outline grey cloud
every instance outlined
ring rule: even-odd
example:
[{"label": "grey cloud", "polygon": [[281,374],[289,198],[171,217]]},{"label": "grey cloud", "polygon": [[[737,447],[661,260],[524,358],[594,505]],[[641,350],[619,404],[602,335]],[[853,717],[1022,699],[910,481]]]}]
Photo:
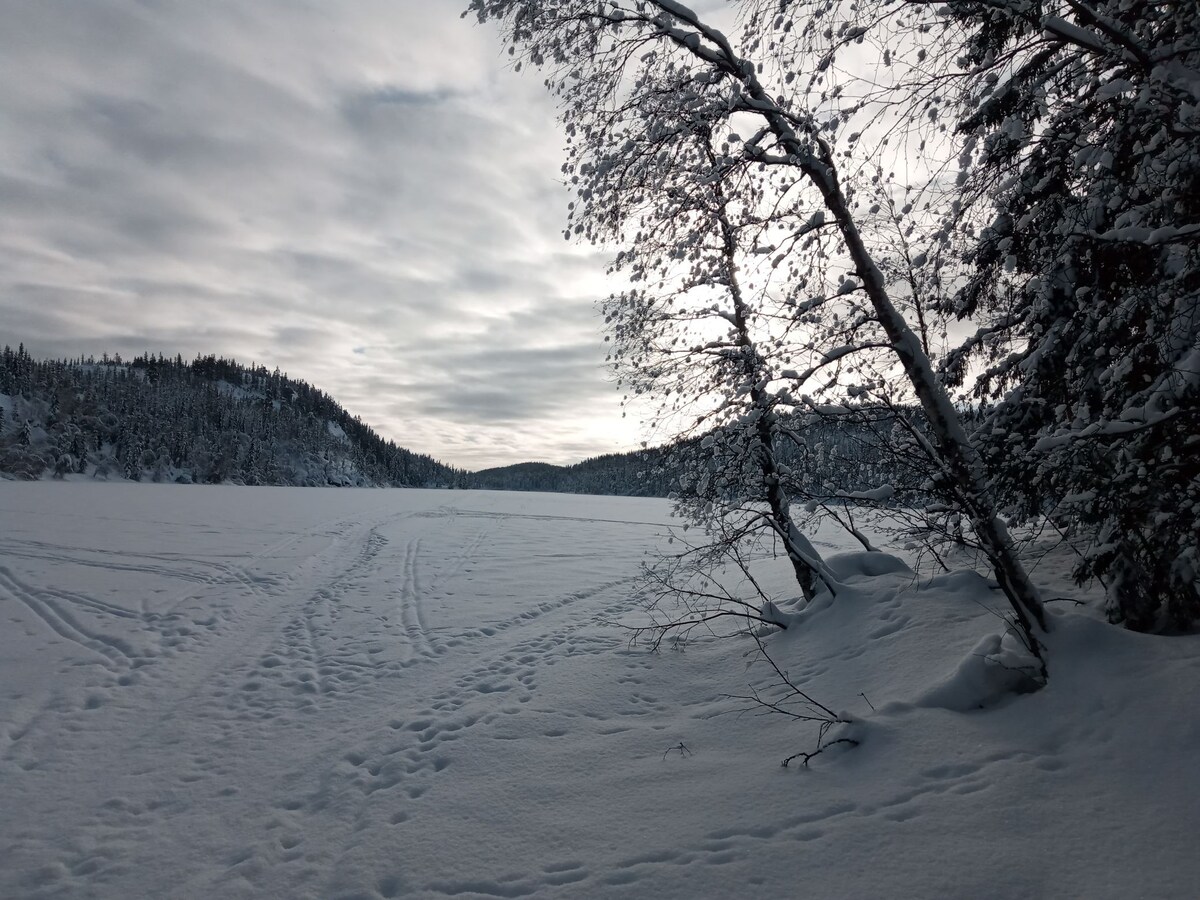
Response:
[{"label": "grey cloud", "polygon": [[604,386],[595,377],[597,368],[591,347],[557,347],[548,349],[488,350],[475,348],[455,354],[460,367],[452,389],[430,384],[413,385],[410,389],[423,412],[434,417],[448,415],[472,421],[516,423],[522,420],[568,414],[579,408],[582,402],[602,392]]},{"label": "grey cloud", "polygon": [[110,352],[219,353],[280,368],[314,383],[401,444],[467,467],[539,458],[562,462],[635,444],[605,373],[594,301],[605,292],[603,255],[562,242],[567,194],[557,181],[562,139],[538,80],[504,73],[495,34],[458,19],[458,3],[368,0],[322,5],[270,0],[209,3],[47,0],[8,8],[0,43],[0,229],[0,339],[48,355]]}]

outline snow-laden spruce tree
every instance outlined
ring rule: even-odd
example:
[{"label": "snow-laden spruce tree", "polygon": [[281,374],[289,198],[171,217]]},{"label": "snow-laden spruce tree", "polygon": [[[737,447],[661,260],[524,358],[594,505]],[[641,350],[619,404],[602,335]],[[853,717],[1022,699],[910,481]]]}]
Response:
[{"label": "snow-laden spruce tree", "polygon": [[[787,333],[764,349],[790,366],[779,383],[762,385],[803,407],[811,401],[790,391],[815,393],[822,372],[847,372],[855,359],[864,359],[857,383],[824,382],[839,390],[896,393],[895,379],[902,380],[925,415],[935,479],[969,519],[1030,647],[1036,650],[1033,627],[1046,627],[1041,600],[1017,557],[1007,527],[998,516],[983,465],[931,363],[928,348],[905,314],[913,298],[892,292],[876,254],[877,241],[861,227],[859,199],[874,192],[874,173],[856,165],[843,172],[836,130],[825,122],[818,68],[799,72],[788,63],[787,39],[794,23],[787,3],[774,15],[762,15],[768,4],[744,3],[745,54],[723,33],[674,0],[473,0],[468,9],[482,21],[501,20],[513,55],[542,68],[560,103],[570,147],[564,172],[577,194],[570,231],[585,239],[635,247],[650,236],[638,231],[639,210],[670,201],[670,190],[701,190],[719,184],[731,199],[753,179],[758,194],[738,196],[747,206],[740,225],[757,213],[766,223],[760,247],[777,268],[770,289],[790,307]],[[712,231],[693,235],[682,227],[672,252],[681,260]],[[692,152],[698,134],[716,138],[718,166]],[[841,136],[842,147],[853,146],[859,134]]]},{"label": "snow-laden spruce tree", "polygon": [[1200,4],[1193,2],[1129,2],[1125,0],[951,0],[939,11],[924,9],[914,18],[951,54],[959,75],[957,128],[963,137],[961,199],[947,230],[961,256],[945,256],[943,271],[956,267],[969,275],[945,311],[970,320],[979,330],[947,360],[947,372],[990,406],[979,432],[987,459],[1016,515],[1029,520],[1047,515],[1076,538],[1083,552],[1077,578],[1099,577],[1108,587],[1110,617],[1140,631],[1185,628],[1200,618],[1200,37]]}]

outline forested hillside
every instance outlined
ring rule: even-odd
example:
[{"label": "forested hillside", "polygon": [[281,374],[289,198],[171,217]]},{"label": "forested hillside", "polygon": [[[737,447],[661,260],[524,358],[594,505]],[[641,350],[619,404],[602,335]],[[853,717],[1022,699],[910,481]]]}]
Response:
[{"label": "forested hillside", "polygon": [[188,362],[146,354],[124,363],[119,357],[68,361],[34,361],[21,345],[16,351],[6,346],[0,356],[0,472],[22,478],[78,474],[138,480],[274,485],[449,486],[459,474],[430,457],[408,451],[384,439],[317,388],[263,367],[249,367],[210,355]]},{"label": "forested hillside", "polygon": [[[631,452],[600,455],[569,466],[530,462],[472,472],[455,469],[387,441],[317,388],[261,366],[247,366],[209,354],[189,362],[147,354],[125,362],[118,357],[36,362],[21,345],[0,354],[0,473],[23,479],[85,475],[101,479],[312,486],[413,486],[666,497],[681,490],[680,474],[704,466],[719,435]],[[883,439],[892,426],[864,416],[854,421],[842,415],[835,420],[797,417],[792,426],[795,440],[780,448],[780,459],[803,475],[803,497],[827,499],[870,488],[886,470],[897,491],[911,496],[920,487],[917,476],[907,478]]]},{"label": "forested hillside", "polygon": [[483,470],[465,475],[460,482],[464,488],[637,496],[666,496],[673,488],[674,480],[670,474],[671,454],[669,449],[655,448],[644,451],[597,456],[569,466],[559,466],[546,463],[530,462]]}]

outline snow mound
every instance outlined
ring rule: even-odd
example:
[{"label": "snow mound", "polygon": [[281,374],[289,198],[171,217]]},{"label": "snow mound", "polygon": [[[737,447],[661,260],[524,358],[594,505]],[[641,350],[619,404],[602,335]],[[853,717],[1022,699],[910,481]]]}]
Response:
[{"label": "snow mound", "polygon": [[876,551],[858,551],[831,555],[826,560],[826,564],[839,581],[848,581],[854,578],[866,578],[892,574],[913,574],[911,568],[900,558],[884,552]]},{"label": "snow mound", "polygon": [[927,708],[941,708],[960,712],[989,707],[1014,694],[1030,693],[1040,687],[1037,676],[1039,663],[1010,630],[1002,634],[985,635],[959,664],[952,673],[918,699],[916,705]]}]

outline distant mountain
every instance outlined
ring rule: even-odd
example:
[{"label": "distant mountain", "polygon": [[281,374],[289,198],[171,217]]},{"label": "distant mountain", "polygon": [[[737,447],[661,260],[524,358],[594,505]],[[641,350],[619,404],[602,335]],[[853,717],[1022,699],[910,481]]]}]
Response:
[{"label": "distant mountain", "polygon": [[[921,471],[907,471],[903,459],[885,449],[895,421],[891,414],[875,412],[873,416],[845,417],[826,420],[798,415],[780,418],[790,434],[789,440],[780,440],[776,453],[777,460],[790,468],[797,497],[826,497],[867,491],[889,483],[898,494],[912,500],[925,478]],[[702,473],[713,465],[713,452],[709,447],[709,436],[701,435],[672,444],[638,451],[598,456],[570,466],[558,466],[537,461],[461,474],[457,483],[465,488],[666,497],[681,489],[680,475]],[[745,462],[748,484],[757,463],[749,458]]]},{"label": "distant mountain", "polygon": [[19,478],[80,475],[155,481],[318,486],[452,486],[463,473],[385,440],[320,390],[265,367],[245,367],[230,359],[207,356],[188,362],[146,354],[124,363],[119,357],[40,362],[32,359],[22,346],[15,351],[6,346],[0,356],[0,472]]},{"label": "distant mountain", "polygon": [[537,462],[523,463],[464,474],[459,483],[465,488],[638,496],[666,496],[671,490],[669,448],[656,448],[648,450],[598,456],[570,466],[560,466]]}]

